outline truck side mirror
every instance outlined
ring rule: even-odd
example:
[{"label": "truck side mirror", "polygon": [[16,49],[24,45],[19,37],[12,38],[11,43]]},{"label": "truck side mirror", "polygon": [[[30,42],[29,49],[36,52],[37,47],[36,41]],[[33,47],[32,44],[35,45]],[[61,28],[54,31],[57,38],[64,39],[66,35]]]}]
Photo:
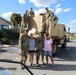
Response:
[{"label": "truck side mirror", "polygon": [[68,33],[70,31],[70,27],[68,27]]}]

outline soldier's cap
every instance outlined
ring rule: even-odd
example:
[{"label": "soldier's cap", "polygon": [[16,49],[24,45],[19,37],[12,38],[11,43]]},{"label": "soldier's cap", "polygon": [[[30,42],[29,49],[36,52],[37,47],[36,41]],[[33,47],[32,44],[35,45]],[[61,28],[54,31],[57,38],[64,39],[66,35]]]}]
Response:
[{"label": "soldier's cap", "polygon": [[45,7],[45,10],[49,9],[47,8],[49,7]]},{"label": "soldier's cap", "polygon": [[29,11],[27,10],[25,10],[25,13]]},{"label": "soldier's cap", "polygon": [[34,9],[32,7],[29,9]]}]

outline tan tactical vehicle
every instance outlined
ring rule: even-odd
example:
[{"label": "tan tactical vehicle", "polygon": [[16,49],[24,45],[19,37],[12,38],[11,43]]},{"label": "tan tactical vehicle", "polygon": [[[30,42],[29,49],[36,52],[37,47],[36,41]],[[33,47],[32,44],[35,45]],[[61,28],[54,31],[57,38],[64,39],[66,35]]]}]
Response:
[{"label": "tan tactical vehicle", "polygon": [[[50,35],[50,36],[53,40],[54,44],[53,45],[54,49],[53,53],[56,54],[57,52],[57,45],[61,45],[62,48],[65,48],[66,46],[66,34],[65,25],[61,24],[59,24],[56,22],[52,20],[48,21],[50,22],[49,30],[48,31]],[[29,30],[32,30],[30,29],[34,28],[39,32],[40,32],[42,31],[42,27],[43,25],[46,20],[45,21],[45,17],[42,13],[42,15],[38,15],[33,18],[31,17],[29,17]],[[46,33],[46,28],[45,31]],[[44,33],[43,32],[43,34],[44,34]]]}]

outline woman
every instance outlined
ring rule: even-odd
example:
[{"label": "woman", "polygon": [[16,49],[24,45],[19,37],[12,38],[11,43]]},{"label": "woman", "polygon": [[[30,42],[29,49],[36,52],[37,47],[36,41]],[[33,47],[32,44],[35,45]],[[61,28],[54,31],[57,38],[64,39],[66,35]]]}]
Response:
[{"label": "woman", "polygon": [[48,56],[49,56],[51,60],[53,65],[54,65],[54,61],[52,55],[52,48],[53,42],[51,38],[50,39],[48,32],[45,36],[44,43],[44,48],[43,48],[45,56],[46,56],[46,61],[48,65]]},{"label": "woman", "polygon": [[35,38],[33,37],[33,33],[30,33],[29,44],[29,62],[30,66],[33,66],[33,58],[35,50]]}]

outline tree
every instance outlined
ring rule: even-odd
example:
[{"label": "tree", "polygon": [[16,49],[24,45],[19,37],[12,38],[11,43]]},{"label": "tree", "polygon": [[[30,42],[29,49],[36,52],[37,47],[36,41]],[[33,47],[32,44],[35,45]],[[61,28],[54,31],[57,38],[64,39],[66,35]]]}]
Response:
[{"label": "tree", "polygon": [[10,18],[10,20],[14,28],[14,31],[17,32],[18,28],[18,24],[22,23],[21,22],[21,18],[22,19],[20,14],[16,13],[13,13]]}]

